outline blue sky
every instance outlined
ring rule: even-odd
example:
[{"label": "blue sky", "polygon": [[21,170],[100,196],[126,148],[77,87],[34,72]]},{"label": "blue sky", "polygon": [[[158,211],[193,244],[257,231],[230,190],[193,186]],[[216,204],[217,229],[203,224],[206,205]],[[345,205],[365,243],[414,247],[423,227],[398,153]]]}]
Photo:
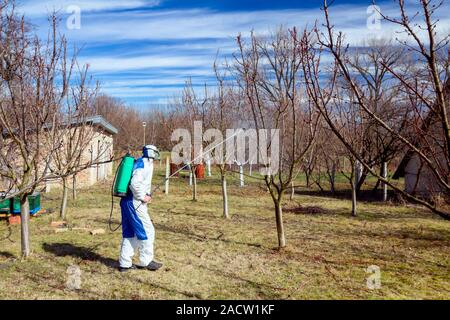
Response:
[{"label": "blue sky", "polygon": [[[22,0],[18,2],[19,9],[36,25],[37,32],[45,36],[48,24],[46,17],[53,9],[59,10],[62,18],[60,32],[65,33],[70,43],[82,49],[79,56],[80,63],[89,63],[92,74],[101,84],[102,91],[140,109],[148,108],[159,104],[164,105],[169,98],[179,95],[186,80],[191,77],[195,87],[214,83],[212,65],[218,51],[221,56],[230,56],[235,49],[235,37],[240,32],[245,36],[252,29],[261,34],[266,34],[274,30],[282,24],[286,27],[312,25],[317,20],[322,18],[320,7],[322,1],[254,0],[227,0],[221,1],[201,0],[185,1],[173,0],[55,0]],[[354,44],[362,44],[365,38],[374,37],[373,30],[367,29],[367,7],[371,4],[371,0],[335,0],[332,11],[332,16],[336,26],[347,34],[348,41]],[[74,5],[81,9],[81,29],[67,29],[66,20],[71,16],[67,9]],[[394,13],[395,6],[391,0],[378,3],[383,13]],[[393,26],[382,26],[382,31],[375,36],[385,36],[394,32]],[[449,16],[441,16],[442,20],[441,24],[448,34],[450,23]],[[447,2],[441,12],[448,15],[449,7]],[[413,10],[415,5],[412,0],[408,0]]]}]

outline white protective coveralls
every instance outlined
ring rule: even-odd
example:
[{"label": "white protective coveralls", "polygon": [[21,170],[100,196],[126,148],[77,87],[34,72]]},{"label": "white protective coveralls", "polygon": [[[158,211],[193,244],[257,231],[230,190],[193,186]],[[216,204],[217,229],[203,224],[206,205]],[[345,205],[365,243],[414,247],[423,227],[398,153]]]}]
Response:
[{"label": "white protective coveralls", "polygon": [[136,250],[139,249],[139,261],[137,265],[145,268],[149,263],[153,261],[155,232],[153,224],[149,216],[148,211],[147,204],[143,202],[146,195],[149,195],[151,191],[151,184],[153,172],[153,159],[145,157],[136,160],[134,165],[132,177],[127,197],[121,199],[122,222],[122,230],[123,238],[121,246],[120,258],[119,262],[121,268],[128,268],[132,267],[132,259]]}]

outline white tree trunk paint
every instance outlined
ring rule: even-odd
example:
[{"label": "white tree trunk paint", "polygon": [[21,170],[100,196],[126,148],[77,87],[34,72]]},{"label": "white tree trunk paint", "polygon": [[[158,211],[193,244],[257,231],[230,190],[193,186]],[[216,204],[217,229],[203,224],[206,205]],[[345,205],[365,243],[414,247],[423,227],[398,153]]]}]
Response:
[{"label": "white tree trunk paint", "polygon": [[229,218],[228,207],[228,203],[227,188],[227,184],[226,177],[224,176],[222,176],[222,187],[223,205],[223,214],[224,218],[228,219]]},{"label": "white tree trunk paint", "polygon": [[355,185],[357,186],[361,178],[362,174],[362,166],[360,162],[358,161],[356,161],[355,164]]},{"label": "white tree trunk paint", "polygon": [[207,166],[207,176],[210,177],[211,177],[211,160],[208,158],[206,162]]},{"label": "white tree trunk paint", "polygon": [[25,199],[23,199],[22,198],[20,207],[21,209],[21,241],[22,257],[28,257],[30,254],[29,230],[29,226],[30,214],[29,206],[28,197],[25,197]]},{"label": "white tree trunk paint", "polygon": [[169,193],[169,185],[170,167],[170,161],[169,157],[166,157],[166,168],[165,179],[166,177],[165,184],[165,194],[168,195]]},{"label": "white tree trunk paint", "polygon": [[[383,187],[383,201],[385,202],[387,201],[388,191],[388,185],[386,183],[382,183]],[[383,178],[387,179],[388,173],[388,171],[387,162],[383,162]]]},{"label": "white tree trunk paint", "polygon": [[239,166],[240,180],[240,187],[244,187],[245,186],[244,177],[244,169],[243,165],[241,165]]},{"label": "white tree trunk paint", "polygon": [[291,184],[291,191],[290,200],[293,200],[295,194],[295,190],[294,181],[292,181]]}]

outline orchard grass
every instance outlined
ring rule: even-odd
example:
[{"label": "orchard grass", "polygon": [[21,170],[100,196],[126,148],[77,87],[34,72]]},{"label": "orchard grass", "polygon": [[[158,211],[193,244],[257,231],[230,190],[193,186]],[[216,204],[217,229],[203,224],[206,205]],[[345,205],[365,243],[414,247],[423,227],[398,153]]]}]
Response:
[{"label": "orchard grass", "polygon": [[[191,193],[186,172],[181,177],[171,180],[169,197],[161,192],[155,195],[150,210],[156,229],[156,260],[163,262],[165,266],[158,272],[135,270],[125,273],[117,272],[117,261],[121,237],[120,230],[114,233],[110,232],[107,225],[111,201],[110,191],[111,181],[78,191],[78,200],[69,200],[67,219],[69,230],[57,234],[50,223],[58,220],[59,193],[55,191],[43,196],[42,206],[53,212],[31,219],[31,258],[20,260],[20,226],[11,226],[11,235],[7,240],[8,228],[3,220],[0,226],[0,299],[446,299],[450,299],[450,224],[420,207],[398,203],[358,202],[358,217],[350,217],[351,202],[345,198],[320,196],[301,187],[291,201],[286,193],[284,204],[284,217],[288,247],[278,250],[277,242],[273,204],[261,181],[246,178],[247,187],[239,188],[237,175],[229,176],[229,220],[222,219],[220,178],[216,175],[199,181],[198,202],[191,201]],[[77,265],[81,270],[81,288],[77,290],[66,287],[68,266]],[[381,269],[381,289],[367,288],[367,278],[371,275],[365,271],[372,264]],[[153,185],[162,181],[164,166],[158,166]],[[119,200],[115,198],[114,224],[120,221]],[[106,234],[91,235],[88,230],[105,228]],[[346,188],[345,179],[340,179],[337,187]],[[298,178],[295,184],[304,186],[304,179]]]}]

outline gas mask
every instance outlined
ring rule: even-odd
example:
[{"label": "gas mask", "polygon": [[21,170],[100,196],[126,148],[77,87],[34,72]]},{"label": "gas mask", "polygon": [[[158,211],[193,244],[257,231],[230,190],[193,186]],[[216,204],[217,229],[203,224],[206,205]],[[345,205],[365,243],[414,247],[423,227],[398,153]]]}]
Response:
[{"label": "gas mask", "polygon": [[160,153],[157,147],[153,145],[147,145],[143,147],[143,157],[155,160],[160,160]]}]

